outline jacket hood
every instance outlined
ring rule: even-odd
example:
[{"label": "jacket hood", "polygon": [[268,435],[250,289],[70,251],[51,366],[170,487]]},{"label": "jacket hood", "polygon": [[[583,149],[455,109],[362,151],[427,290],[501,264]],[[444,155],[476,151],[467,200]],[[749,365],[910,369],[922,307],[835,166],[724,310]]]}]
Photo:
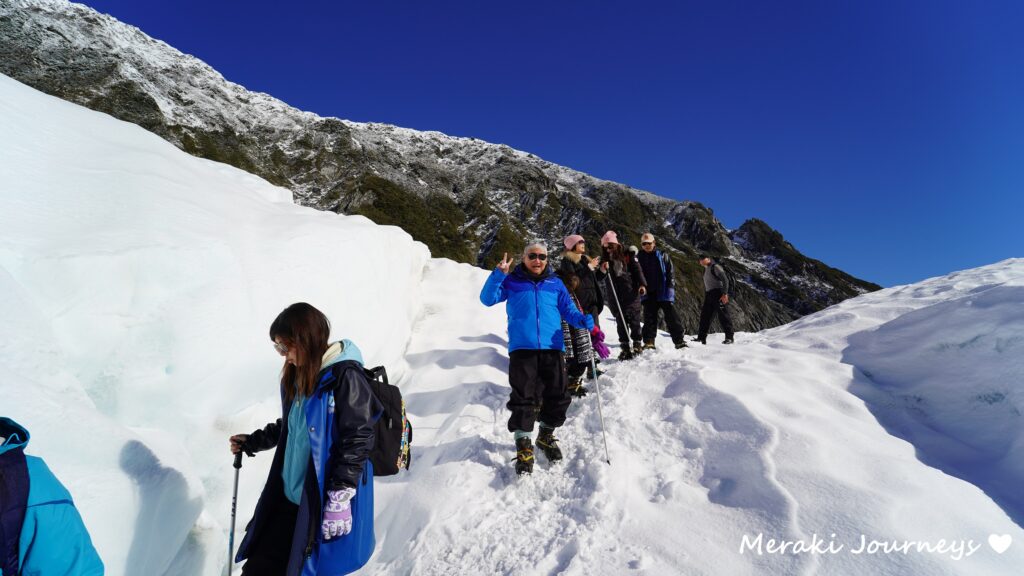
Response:
[{"label": "jacket hood", "polygon": [[578,264],[581,260],[583,255],[579,253],[572,251],[563,251],[563,257],[569,260],[575,264]]},{"label": "jacket hood", "polygon": [[318,386],[318,390],[325,386],[330,386],[332,380],[328,378],[325,372],[329,370],[332,366],[346,362],[355,362],[358,366],[363,367],[363,358],[360,350],[351,340],[343,339],[343,340],[333,343],[324,354],[321,367]]},{"label": "jacket hood", "polygon": [[28,443],[30,437],[28,432],[25,428],[9,418],[5,417],[0,417],[0,437],[5,438],[0,443],[0,455],[10,450],[18,448],[24,448]]},{"label": "jacket hood", "polygon": [[343,340],[333,343],[328,349],[323,356],[321,370],[325,369],[334,364],[347,360],[354,360],[360,364],[364,363],[361,351],[350,339],[344,339]]}]

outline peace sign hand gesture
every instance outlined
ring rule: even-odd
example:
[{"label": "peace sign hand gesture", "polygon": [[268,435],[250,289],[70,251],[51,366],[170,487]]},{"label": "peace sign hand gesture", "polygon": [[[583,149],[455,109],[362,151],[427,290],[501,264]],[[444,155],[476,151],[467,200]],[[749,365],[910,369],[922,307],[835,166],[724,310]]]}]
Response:
[{"label": "peace sign hand gesture", "polygon": [[511,263],[512,264],[513,260],[509,258],[507,253],[504,253],[501,262],[498,263],[497,268],[503,272],[504,274],[508,274]]}]

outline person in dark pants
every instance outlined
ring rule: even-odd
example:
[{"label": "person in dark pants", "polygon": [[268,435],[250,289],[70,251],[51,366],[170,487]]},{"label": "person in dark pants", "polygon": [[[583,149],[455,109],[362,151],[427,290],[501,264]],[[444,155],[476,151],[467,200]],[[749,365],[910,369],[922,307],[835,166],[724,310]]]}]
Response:
[{"label": "person in dark pants", "polygon": [[[601,258],[601,270],[607,274],[611,286],[606,294],[609,298],[609,306],[616,319],[618,335],[621,349],[618,359],[627,361],[642,352],[641,313],[640,296],[646,295],[646,281],[637,260],[620,245],[615,231],[608,231],[601,239],[603,251]],[[631,348],[630,337],[633,343]]]},{"label": "person in dark pants", "polygon": [[686,347],[684,331],[678,315],[674,307],[674,273],[672,261],[667,254],[656,249],[654,235],[648,232],[641,236],[641,251],[637,259],[648,285],[647,294],[642,297],[643,317],[643,325],[642,332],[645,349],[654,349],[658,326],[659,310],[663,313],[668,330],[676,349]]},{"label": "person in dark pants", "polygon": [[[575,234],[567,237],[562,241],[566,248],[563,254],[558,273],[564,279],[573,274],[578,280],[579,286],[575,291],[569,290],[576,298],[583,312],[592,316],[596,327],[600,330],[600,322],[599,317],[603,310],[606,299],[601,287],[606,275],[599,268],[601,257],[590,258],[586,253],[586,244],[584,239],[581,235]],[[592,367],[587,365],[588,378],[594,378]],[[606,356],[594,357],[595,367]],[[598,368],[597,377],[604,373]],[[595,341],[595,352],[598,345]],[[571,388],[574,382],[570,381]]]},{"label": "person in dark pants", "polygon": [[[592,334],[584,329],[571,327],[563,319],[562,327],[565,350],[563,354],[567,369],[568,379],[568,388],[571,395],[575,397],[584,397],[589,390],[583,384],[584,376],[600,356],[606,358],[610,353],[607,347],[603,344],[604,336],[599,327],[595,326]],[[570,272],[560,270],[558,275],[565,285],[573,301],[581,311],[583,310],[576,295],[580,286],[579,278]]]},{"label": "person in dark pants", "polygon": [[537,444],[551,463],[563,459],[554,431],[563,424],[571,400],[567,387],[567,373],[562,353],[564,349],[562,319],[572,326],[594,330],[593,319],[576,308],[565,286],[547,265],[547,247],[542,242],[536,241],[525,247],[521,262],[510,272],[511,261],[506,253],[481,289],[480,300],[487,307],[505,301],[508,319],[510,399],[506,405],[511,412],[507,428],[513,433],[517,451],[515,468],[518,475],[532,473],[534,460],[531,437],[535,421],[539,425]]},{"label": "person in dark pants", "polygon": [[570,273],[579,279],[579,286],[574,293],[584,313],[590,314],[593,318],[596,326],[600,327],[599,316],[605,306],[604,297],[600,288],[600,283],[604,280],[605,274],[598,269],[600,257],[592,259],[586,255],[586,245],[583,236],[573,234],[565,238],[563,242],[566,248],[563,254],[559,269],[559,274],[566,278]]},{"label": "person in dark pants", "polygon": [[730,285],[728,277],[723,268],[706,255],[701,255],[700,264],[705,267],[703,279],[705,287],[705,295],[700,320],[698,335],[694,340],[706,345],[706,339],[712,320],[718,315],[725,334],[724,344],[732,344],[734,340],[734,332],[731,317],[728,309]]},{"label": "person in dark pants", "polygon": [[276,448],[267,480],[234,561],[247,560],[242,569],[243,576],[314,576],[318,574],[344,575],[359,569],[369,560],[375,547],[373,469],[369,456],[375,440],[373,426],[383,411],[364,373],[362,353],[350,339],[330,343],[330,325],[323,313],[307,303],[295,303],[280,313],[271,325],[269,335],[275,349],[284,359],[280,385],[282,417],[251,434],[235,434],[228,439],[232,453],[243,451],[251,456],[256,452]]}]

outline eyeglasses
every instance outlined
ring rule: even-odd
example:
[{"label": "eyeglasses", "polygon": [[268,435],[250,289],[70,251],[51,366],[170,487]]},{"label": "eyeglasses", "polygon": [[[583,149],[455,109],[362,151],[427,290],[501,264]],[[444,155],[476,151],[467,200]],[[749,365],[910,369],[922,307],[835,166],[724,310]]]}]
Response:
[{"label": "eyeglasses", "polygon": [[653,242],[641,242],[641,245],[644,246],[652,245],[655,243]]},{"label": "eyeglasses", "polygon": [[531,253],[527,255],[529,260],[538,260],[545,261],[547,258],[547,254],[539,253]]},{"label": "eyeglasses", "polygon": [[281,355],[283,356],[288,353],[288,348],[286,345],[279,343],[275,341],[273,344],[274,349]]}]

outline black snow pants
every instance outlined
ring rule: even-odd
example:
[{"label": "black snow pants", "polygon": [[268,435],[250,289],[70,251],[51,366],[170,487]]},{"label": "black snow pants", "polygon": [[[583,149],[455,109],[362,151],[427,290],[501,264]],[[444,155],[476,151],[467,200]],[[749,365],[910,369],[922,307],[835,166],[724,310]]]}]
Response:
[{"label": "black snow pants", "polygon": [[277,500],[272,516],[266,523],[264,528],[250,547],[250,554],[242,568],[242,576],[281,576],[286,573],[299,507],[286,499],[283,494]]},{"label": "black snow pants", "polygon": [[734,332],[732,321],[727,304],[723,305],[720,301],[722,294],[721,289],[717,289],[706,292],[701,314],[698,337],[702,342],[706,339],[712,320],[718,315],[723,330],[725,334],[726,338],[733,338]]},{"label": "black snow pants", "polygon": [[548,426],[559,427],[564,423],[571,398],[568,392],[566,370],[561,350],[521,350],[510,352],[509,379],[512,391],[506,407],[512,412],[508,422],[508,431],[513,432],[519,430],[532,432],[535,424],[538,419]]},{"label": "black snow pants", "polygon": [[625,316],[625,320],[620,316],[618,307],[612,302],[612,311],[616,320],[618,337],[621,345],[628,347],[630,343],[630,335],[633,342],[638,342],[642,341],[641,318],[642,314],[640,301],[637,299],[631,302],[622,302],[622,312]]},{"label": "black snow pants", "polygon": [[674,344],[680,344],[684,339],[684,330],[672,302],[664,301],[655,301],[650,299],[642,302],[644,315],[642,334],[645,342],[654,342],[657,336],[658,324],[658,311],[663,311],[666,325]]}]

